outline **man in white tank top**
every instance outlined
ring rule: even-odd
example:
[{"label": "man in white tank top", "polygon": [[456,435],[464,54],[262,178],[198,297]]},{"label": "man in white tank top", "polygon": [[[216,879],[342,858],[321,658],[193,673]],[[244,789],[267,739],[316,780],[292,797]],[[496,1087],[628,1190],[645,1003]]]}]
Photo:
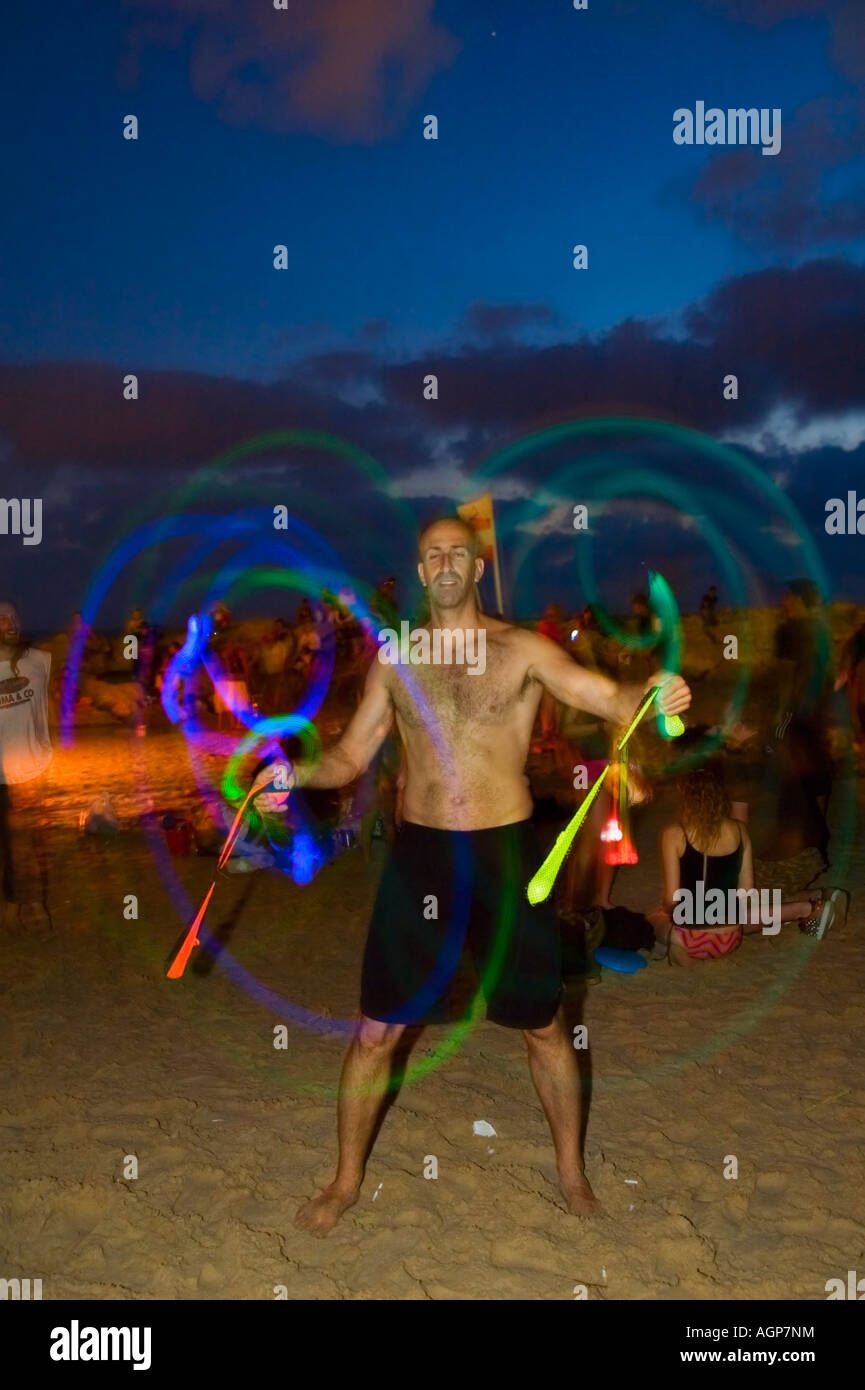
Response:
[{"label": "man in white tank top", "polygon": [[0,866],[6,912],[16,909],[24,926],[50,922],[45,902],[44,859],[41,830],[42,777],[52,759],[47,700],[52,655],[27,646],[22,639],[18,614],[13,604],[0,601]]}]

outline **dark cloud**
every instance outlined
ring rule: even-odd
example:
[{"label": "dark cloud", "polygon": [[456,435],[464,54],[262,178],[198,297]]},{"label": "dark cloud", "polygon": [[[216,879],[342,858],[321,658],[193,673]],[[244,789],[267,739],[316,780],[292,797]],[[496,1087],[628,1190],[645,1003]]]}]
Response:
[{"label": "dark cloud", "polygon": [[[792,112],[782,111],[782,148],[778,155],[765,157],[754,147],[729,148],[711,158],[693,179],[685,195],[708,222],[721,222],[743,243],[775,252],[837,246],[859,238],[865,233],[865,192],[857,179],[855,191],[833,198],[827,193],[827,180],[865,153],[865,4],[857,0],[699,0],[705,10],[734,22],[768,30],[788,19],[805,18],[825,20],[825,40],[828,58],[851,85],[850,92],[820,94]],[[743,105],[758,105],[755,98]],[[677,183],[667,190],[675,194]]]},{"label": "dark cloud", "polygon": [[378,370],[378,360],[370,351],[353,349],[338,349],[311,355],[297,362],[291,370],[293,379],[312,387],[330,391],[336,386],[343,389],[360,381],[369,379],[370,374]]},{"label": "dark cloud", "polygon": [[797,268],[770,268],[725,281],[700,304],[687,311],[683,317],[689,338],[710,348],[715,360],[740,375],[743,397],[756,388],[761,415],[783,401],[793,402],[805,411],[828,412],[849,409],[864,403],[860,362],[865,348],[865,269],[837,258],[809,262]]},{"label": "dark cloud", "polygon": [[276,10],[270,2],[253,6],[224,0],[131,0],[132,17],[118,79],[127,87],[138,85],[144,55],[150,47],[179,47],[190,41],[190,84],[197,98],[213,107],[218,118],[233,127],[253,127],[278,132],[304,130],[345,143],[371,143],[397,132],[437,71],[452,65],[461,49],[458,39],[433,19],[434,0],[316,0]]},{"label": "dark cloud", "polygon": [[[48,363],[0,366],[0,432],[5,437],[13,459],[33,466],[68,459],[85,466],[161,469],[202,462],[256,434],[300,425],[339,433],[356,428],[358,412],[299,376],[267,385],[179,370],[143,370],[139,375],[139,400],[123,400],[124,368],[96,363]],[[333,355],[339,364],[334,374],[344,370],[352,354]]]},{"label": "dark cloud", "polygon": [[706,221],[723,223],[743,242],[756,247],[792,251],[850,241],[865,234],[865,192],[858,184],[854,192],[830,201],[823,190],[827,176],[865,151],[865,104],[860,97],[840,98],[820,97],[802,106],[788,122],[782,115],[782,149],[777,156],[764,158],[758,149],[748,146],[731,148],[707,162],[694,179],[688,196]]},{"label": "dark cloud", "polygon": [[423,359],[386,369],[387,389],[408,405],[417,398],[417,383],[423,371],[434,370],[440,379],[436,419],[442,423],[470,420],[509,429],[535,421],[548,420],[585,409],[655,411],[675,416],[681,413],[683,402],[706,396],[706,353],[656,336],[646,324],[629,321],[596,338],[538,348],[496,343],[485,349],[428,355]]},{"label": "dark cloud", "polygon": [[522,328],[540,325],[551,326],[558,322],[558,316],[547,303],[531,303],[523,304],[509,303],[493,304],[487,301],[478,300],[469,304],[459,326],[459,331],[474,338],[489,340],[511,337]]},{"label": "dark cloud", "polygon": [[[713,433],[728,428],[734,411],[737,424],[759,420],[780,403],[799,402],[818,412],[859,406],[863,397],[860,364],[865,346],[865,270],[841,260],[819,260],[794,269],[767,270],[725,280],[711,295],[682,314],[683,333],[673,334],[670,323],[627,320],[601,335],[541,348],[493,345],[485,350],[459,351],[415,361],[384,369],[388,398],[396,397],[410,409],[418,397],[418,382],[425,371],[436,370],[441,385],[436,420],[451,425],[461,420],[509,430],[580,412],[658,414]],[[722,399],[721,381],[728,372],[741,377],[740,399],[734,405]]]},{"label": "dark cloud", "polygon": [[[395,363],[369,349],[323,353],[304,358],[268,385],[183,371],[142,371],[138,402],[122,400],[122,369],[100,363],[0,365],[0,432],[6,443],[5,464],[43,465],[65,460],[101,469],[196,467],[251,436],[288,428],[320,429],[349,439],[395,470],[427,463],[443,430],[458,431],[454,457],[473,458],[492,437],[578,414],[624,413],[662,416],[712,433],[762,420],[781,403],[819,414],[862,405],[861,361],[865,358],[865,269],[839,259],[823,259],[794,268],[767,269],[726,280],[702,301],[685,309],[677,321],[629,319],[600,334],[544,346],[494,340],[486,344],[456,342]],[[734,403],[723,401],[721,380],[730,372],[740,378],[740,399]],[[423,400],[423,380],[431,371],[439,378],[439,400]],[[544,321],[536,305],[531,305],[525,320]]]}]

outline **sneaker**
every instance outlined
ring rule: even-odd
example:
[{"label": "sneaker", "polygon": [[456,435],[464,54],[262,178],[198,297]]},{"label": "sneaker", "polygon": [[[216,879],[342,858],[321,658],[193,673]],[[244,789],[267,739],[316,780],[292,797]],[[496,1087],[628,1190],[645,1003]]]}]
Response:
[{"label": "sneaker", "polygon": [[831,890],[823,900],[819,912],[800,924],[800,931],[816,940],[822,940],[834,924],[837,914],[839,898],[843,895],[843,890]]}]

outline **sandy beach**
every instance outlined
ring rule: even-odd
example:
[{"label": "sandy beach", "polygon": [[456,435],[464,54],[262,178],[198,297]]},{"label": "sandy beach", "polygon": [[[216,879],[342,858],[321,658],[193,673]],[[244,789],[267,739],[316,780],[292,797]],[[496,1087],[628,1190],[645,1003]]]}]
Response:
[{"label": "sandy beach", "polygon": [[[136,742],[118,728],[91,728],[55,759],[47,802],[52,828],[54,930],[37,936],[8,925],[4,931],[2,1129],[0,1247],[7,1276],[42,1278],[44,1299],[272,1299],[284,1290],[289,1299],[573,1299],[580,1284],[591,1299],[823,1299],[825,1280],[864,1266],[865,1216],[861,1182],[861,970],[865,853],[853,850],[850,919],[818,945],[788,926],[778,937],[751,937],[733,958],[687,972],[656,963],[630,978],[605,971],[599,986],[570,985],[567,995],[568,1026],[588,1025],[589,1050],[578,1053],[589,1098],[586,1167],[605,1214],[589,1221],[568,1217],[560,1200],[547,1126],[531,1086],[521,1036],[482,1022],[440,1063],[428,1055],[450,1035],[443,1025],[422,1032],[411,1057],[427,1074],[404,1084],[384,1120],[359,1203],[325,1242],[294,1229],[294,1210],[330,1175],[335,1152],[335,1088],[345,1039],[337,1023],[356,1009],[361,952],[384,850],[376,841],[371,865],[352,847],[303,888],[272,871],[221,879],[207,921],[226,943],[231,961],[274,997],[269,1004],[198,950],[182,981],[165,979],[167,961],[184,924],[183,890],[194,912],[212,878],[214,859],[165,860],[181,891],[169,894],[135,818],[141,795],[131,770],[145,743],[155,805],[182,807],[181,787],[194,785],[178,734],[162,732]],[[655,900],[659,885],[653,848],[664,811],[661,800],[633,818],[640,865],[619,874],[615,898],[635,908]],[[77,813],[107,784],[126,828],[113,840],[77,834]],[[318,1018],[315,1030],[284,1017],[282,1000]],[[139,920],[122,915],[128,894],[139,897]],[[274,1048],[274,1027],[288,1023],[287,1047]],[[475,1120],[487,1120],[496,1137],[473,1134]]]}]

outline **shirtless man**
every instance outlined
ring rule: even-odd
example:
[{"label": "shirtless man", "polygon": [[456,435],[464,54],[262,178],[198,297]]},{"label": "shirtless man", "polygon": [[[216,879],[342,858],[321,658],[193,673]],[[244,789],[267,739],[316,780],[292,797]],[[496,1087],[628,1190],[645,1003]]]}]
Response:
[{"label": "shirtless man", "polygon": [[[569,1213],[588,1214],[598,1206],[585,1174],[580,1146],[580,1085],[575,1055],[560,1018],[561,975],[558,925],[552,902],[530,907],[524,889],[542,859],[531,825],[532,803],[524,767],[542,692],[618,725],[627,723],[648,687],[662,685],[657,705],[664,714],[681,714],[690,704],[691,694],[683,679],[659,672],[644,686],[623,686],[579,666],[553,641],[478,612],[475,587],[484,570],[472,528],[457,517],[428,525],[420,537],[418,574],[430,597],[430,630],[463,631],[467,656],[485,642],[485,670],[466,664],[401,666],[373,660],[363,699],[341,739],[314,764],[297,764],[282,785],[330,788],[351,783],[367,768],[396,720],[405,751],[404,821],[380,885],[364,957],[360,1018],[342,1068],[338,1109],[339,1163],[334,1181],[297,1212],[296,1225],[323,1236],[357,1200],[372,1136],[388,1084],[394,1048],[408,1023],[421,1021],[452,969],[446,938],[452,913],[482,973],[488,1019],[524,1032],[531,1076],[551,1128],[561,1188]],[[439,910],[433,921],[423,908],[433,894]],[[259,775],[262,785],[274,776],[272,764]]]}]

